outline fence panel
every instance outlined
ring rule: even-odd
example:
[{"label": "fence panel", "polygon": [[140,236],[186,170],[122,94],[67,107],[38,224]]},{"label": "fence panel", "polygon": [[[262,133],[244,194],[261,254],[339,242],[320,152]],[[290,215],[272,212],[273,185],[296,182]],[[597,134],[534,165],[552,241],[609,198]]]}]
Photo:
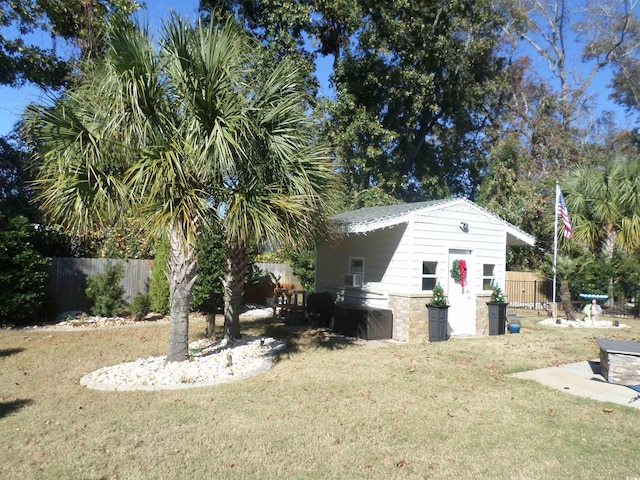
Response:
[{"label": "fence panel", "polygon": [[294,274],[291,266],[287,264],[277,263],[257,263],[253,264],[253,269],[264,272],[259,285],[245,285],[245,289],[244,302],[264,304],[273,301],[275,288],[285,288],[299,290],[303,289],[301,282]]},{"label": "fence panel", "polygon": [[124,274],[121,284],[125,291],[124,300],[129,304],[136,295],[148,293],[149,283],[153,260],[131,260],[127,261],[96,258],[77,258],[55,257],[52,259],[51,274],[47,291],[56,301],[58,313],[70,311],[89,311],[89,303],[85,293],[87,286],[87,278],[104,272],[108,263],[122,262],[124,266]]},{"label": "fence panel", "polygon": [[[597,301],[603,307],[603,315],[607,316],[631,318],[637,318],[639,314],[638,305],[638,300],[640,297],[640,292],[634,289],[624,292],[618,288],[615,283],[611,283],[606,289],[607,298]],[[593,288],[580,283],[571,283],[569,286],[572,296],[572,301],[575,308],[580,311],[591,300],[580,297],[580,294],[593,293]]]},{"label": "fence panel", "polygon": [[301,289],[303,288],[300,281],[293,272],[291,265],[280,263],[255,263],[254,266],[259,269],[267,273],[274,285],[278,285],[282,288]]},{"label": "fence panel", "polygon": [[[549,280],[523,280],[507,279],[505,283],[505,291],[511,308],[525,308],[539,310],[545,310],[550,313],[553,294],[553,282]],[[605,316],[637,318],[639,314],[638,301],[640,294],[636,292],[630,296],[617,298],[612,292],[607,299],[599,302],[603,308]],[[582,284],[572,283],[569,287],[572,303],[577,312],[581,312],[583,307],[591,301],[580,297],[579,294],[589,290],[588,288],[584,288]],[[556,288],[556,302],[561,302],[559,283]],[[615,284],[610,289],[615,290]],[[557,310],[561,311],[560,305]]]},{"label": "fence panel", "polygon": [[549,310],[553,295],[552,288],[553,282],[548,280],[506,280],[505,285],[505,291],[510,307],[517,308],[525,308],[537,310]]}]

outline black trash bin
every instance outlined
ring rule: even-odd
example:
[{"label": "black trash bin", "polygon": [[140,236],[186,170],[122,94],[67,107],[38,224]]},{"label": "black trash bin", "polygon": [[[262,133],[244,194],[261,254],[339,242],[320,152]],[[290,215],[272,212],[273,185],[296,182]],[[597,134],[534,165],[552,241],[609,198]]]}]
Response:
[{"label": "black trash bin", "polygon": [[429,342],[445,341],[449,339],[448,330],[448,311],[449,305],[443,306],[437,306],[427,305],[428,311]]},{"label": "black trash bin", "polygon": [[508,303],[498,303],[490,302],[487,303],[489,311],[489,335],[504,335],[505,331],[507,315],[507,309]]}]

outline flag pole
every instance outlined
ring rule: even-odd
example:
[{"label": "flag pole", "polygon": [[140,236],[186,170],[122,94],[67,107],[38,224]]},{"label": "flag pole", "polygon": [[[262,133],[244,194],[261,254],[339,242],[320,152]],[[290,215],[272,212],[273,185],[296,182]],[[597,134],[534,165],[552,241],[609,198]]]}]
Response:
[{"label": "flag pole", "polygon": [[553,259],[553,265],[552,270],[553,274],[552,295],[552,313],[554,321],[557,321],[556,287],[556,271],[557,251],[558,237],[557,233],[558,229],[558,212],[559,198],[560,192],[559,185],[556,181],[556,187],[554,209],[554,236]]}]

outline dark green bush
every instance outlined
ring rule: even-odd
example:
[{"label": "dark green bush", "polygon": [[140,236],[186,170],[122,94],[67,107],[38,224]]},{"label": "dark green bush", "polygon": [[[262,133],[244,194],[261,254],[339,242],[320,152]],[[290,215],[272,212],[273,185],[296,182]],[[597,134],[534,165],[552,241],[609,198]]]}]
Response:
[{"label": "dark green bush", "polygon": [[2,268],[0,275],[0,322],[7,324],[22,324],[27,320],[40,312],[45,298],[45,290],[49,274],[50,260],[39,253],[34,246],[35,230],[26,217],[19,215],[10,217],[0,212],[0,264]]},{"label": "dark green bush", "polygon": [[640,292],[640,259],[636,256],[624,256],[619,254],[613,259],[615,275],[613,280],[614,284],[614,296],[618,299],[633,299],[637,298]]},{"label": "dark green bush", "polygon": [[124,268],[122,263],[115,264],[108,263],[103,273],[94,276],[87,279],[88,286],[86,290],[86,294],[91,306],[91,311],[94,315],[105,316],[114,316],[121,310],[124,304],[122,298],[125,292],[123,287],[120,284],[124,274]]},{"label": "dark green bush", "polygon": [[[226,248],[222,232],[219,228],[204,233],[199,240],[198,277],[193,289],[190,309],[194,311],[210,314],[221,310],[224,305],[224,290],[222,279],[225,273]],[[245,279],[245,293],[257,290],[266,274],[252,266],[252,262],[255,258],[255,252],[248,251],[249,261]]]},{"label": "dark green bush", "polygon": [[221,234],[219,232],[207,232],[200,237],[200,248],[198,258],[198,277],[193,289],[191,304],[191,310],[211,314],[222,308],[224,295],[224,290],[221,279],[224,275],[225,259],[225,246]]},{"label": "dark green bush", "polygon": [[130,307],[130,311],[131,315],[137,319],[141,319],[151,311],[151,305],[149,296],[141,294],[133,298]]},{"label": "dark green bush", "polygon": [[167,263],[169,256],[168,240],[165,238],[158,242],[152,268],[149,290],[149,295],[151,311],[162,314],[167,314],[169,311],[169,284],[166,275],[167,267]]}]

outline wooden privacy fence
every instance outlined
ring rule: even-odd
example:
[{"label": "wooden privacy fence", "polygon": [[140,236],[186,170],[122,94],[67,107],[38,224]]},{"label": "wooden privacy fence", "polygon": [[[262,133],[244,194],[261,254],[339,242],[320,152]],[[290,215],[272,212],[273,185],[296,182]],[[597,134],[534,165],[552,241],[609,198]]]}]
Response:
[{"label": "wooden privacy fence", "polygon": [[259,285],[252,285],[254,286],[245,285],[245,293],[244,298],[245,302],[264,304],[268,304],[273,301],[275,288],[283,288],[295,290],[303,290],[301,282],[295,275],[290,265],[281,263],[254,263],[253,268],[262,272],[263,274]]},{"label": "wooden privacy fence", "polygon": [[[153,260],[118,260],[98,258],[73,258],[53,257],[47,293],[55,300],[57,313],[72,311],[89,312],[89,304],[85,291],[87,287],[87,278],[104,272],[108,263],[124,263],[124,275],[120,285],[125,289],[124,300],[129,304],[134,297],[140,294],[148,294]],[[274,290],[277,286],[294,289],[302,289],[300,281],[294,274],[290,265],[274,263],[256,263],[253,267],[266,272],[263,280],[259,286],[247,289],[245,293],[245,301],[261,303],[266,303],[273,298]]]},{"label": "wooden privacy fence", "polygon": [[302,289],[302,285],[299,279],[294,275],[291,265],[280,263],[255,263],[254,266],[268,274],[274,284],[278,284],[281,288]]},{"label": "wooden privacy fence", "polygon": [[115,260],[99,258],[71,258],[55,257],[52,259],[51,272],[47,293],[55,299],[57,312],[78,311],[88,312],[89,308],[89,303],[85,293],[87,286],[87,278],[104,272],[108,263],[124,263],[124,273],[121,284],[125,291],[124,300],[129,304],[136,295],[148,293],[149,283],[153,260]]}]

